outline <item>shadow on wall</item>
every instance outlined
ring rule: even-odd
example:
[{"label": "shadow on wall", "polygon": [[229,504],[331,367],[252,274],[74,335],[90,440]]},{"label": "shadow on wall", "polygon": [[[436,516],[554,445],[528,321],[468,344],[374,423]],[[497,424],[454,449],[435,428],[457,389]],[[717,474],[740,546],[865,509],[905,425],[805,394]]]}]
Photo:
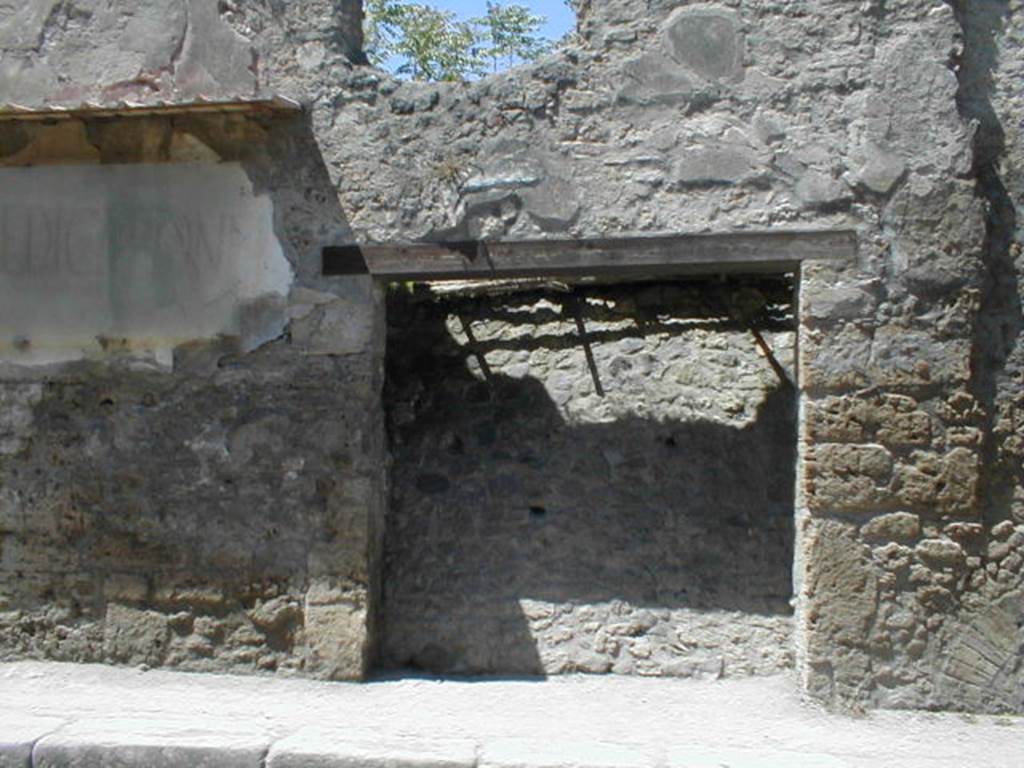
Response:
[{"label": "shadow on wall", "polygon": [[974,145],[974,171],[979,196],[986,201],[986,232],[982,255],[985,271],[972,351],[973,390],[988,416],[983,447],[985,472],[980,496],[986,504],[985,513],[991,525],[1010,517],[1015,487],[1024,486],[1024,468],[1018,458],[1007,454],[1003,446],[1007,436],[998,432],[998,409],[1012,406],[1015,396],[1014,378],[1024,375],[1019,344],[1024,325],[1019,278],[1019,253],[1015,256],[1014,246],[1019,224],[1016,207],[1002,175],[1001,162],[1007,151],[1006,130],[992,101],[996,73],[1000,66],[1000,41],[1010,26],[1012,10],[1007,0],[956,1],[952,4],[964,31],[964,51],[958,72],[959,86],[957,101],[962,116],[977,123]]},{"label": "shadow on wall", "polygon": [[423,301],[395,291],[391,298],[386,398],[393,461],[392,490],[385,549],[382,667],[415,667],[436,673],[532,674],[578,671],[676,675],[769,673],[788,666],[795,469],[795,394],[757,351],[754,338],[718,298],[760,296],[765,302],[755,314],[759,332],[775,341],[785,363],[791,354],[790,280],[764,278],[715,288],[690,283],[578,288],[568,294],[536,292],[508,297]]}]

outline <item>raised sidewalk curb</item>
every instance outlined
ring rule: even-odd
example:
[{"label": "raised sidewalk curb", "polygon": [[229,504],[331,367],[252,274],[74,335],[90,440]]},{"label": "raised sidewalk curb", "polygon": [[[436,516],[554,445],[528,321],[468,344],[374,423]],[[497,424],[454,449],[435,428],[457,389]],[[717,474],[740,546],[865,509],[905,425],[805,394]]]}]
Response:
[{"label": "raised sidewalk curb", "polygon": [[966,768],[1024,768],[1024,718],[885,711],[855,718],[827,713],[800,700],[790,679],[782,678],[706,682],[603,677],[572,677],[538,681],[448,681],[405,679],[356,684],[143,671],[94,666],[26,662],[0,665],[0,768],[179,768],[621,768]]}]

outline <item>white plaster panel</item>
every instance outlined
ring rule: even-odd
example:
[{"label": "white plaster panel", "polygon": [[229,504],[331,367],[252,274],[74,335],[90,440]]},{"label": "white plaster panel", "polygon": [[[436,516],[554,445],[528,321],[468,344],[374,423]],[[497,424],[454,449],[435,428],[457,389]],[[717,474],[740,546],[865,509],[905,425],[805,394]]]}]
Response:
[{"label": "white plaster panel", "polygon": [[240,334],[242,308],[260,299],[287,295],[293,274],[273,230],[273,210],[269,197],[256,195],[241,165],[176,165],[59,166],[0,169],[0,361],[30,364],[79,358],[109,349],[168,350],[182,341]]}]

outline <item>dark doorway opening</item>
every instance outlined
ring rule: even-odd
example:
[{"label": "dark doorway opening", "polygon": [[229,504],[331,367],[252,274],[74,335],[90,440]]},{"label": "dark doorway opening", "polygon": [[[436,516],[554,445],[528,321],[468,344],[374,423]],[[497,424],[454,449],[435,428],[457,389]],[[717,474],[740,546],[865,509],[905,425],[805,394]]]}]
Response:
[{"label": "dark doorway opening", "polygon": [[386,533],[379,667],[413,668],[441,674],[548,674],[579,671],[683,676],[769,674],[790,666],[796,394],[792,385],[795,330],[792,275],[611,283],[487,283],[461,290],[395,287],[389,294],[386,402],[392,460],[392,494]]}]

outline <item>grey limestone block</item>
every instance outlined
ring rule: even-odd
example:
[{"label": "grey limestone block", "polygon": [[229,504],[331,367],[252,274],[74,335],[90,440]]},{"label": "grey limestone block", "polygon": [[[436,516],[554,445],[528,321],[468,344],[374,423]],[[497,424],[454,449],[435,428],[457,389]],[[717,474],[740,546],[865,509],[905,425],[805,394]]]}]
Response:
[{"label": "grey limestone block", "polygon": [[440,738],[363,732],[346,729],[310,726],[273,745],[267,758],[267,768],[473,768],[476,764],[477,745],[474,741],[466,739]]},{"label": "grey limestone block", "polygon": [[0,711],[0,768],[28,768],[31,764],[33,746],[37,741],[61,727],[65,721],[58,718],[26,715],[10,711]]},{"label": "grey limestone block", "polygon": [[731,768],[779,768],[783,765],[787,768],[851,768],[850,763],[834,756],[804,752],[794,752],[771,749],[737,749],[723,748],[719,749],[694,745],[673,747],[668,752],[665,764],[669,768],[708,768],[720,766]]},{"label": "grey limestone block", "polygon": [[205,717],[174,719],[94,719],[80,720],[42,739],[35,745],[32,765],[38,768],[127,768],[131,766],[146,766],[150,768],[177,768],[184,765],[193,768],[261,768],[272,737],[257,727],[241,724],[235,729],[213,729]]},{"label": "grey limestone block", "polygon": [[660,763],[658,756],[629,745],[606,743],[594,740],[572,739],[545,740],[518,738],[503,738],[484,745],[481,751],[480,768],[652,768]]}]

